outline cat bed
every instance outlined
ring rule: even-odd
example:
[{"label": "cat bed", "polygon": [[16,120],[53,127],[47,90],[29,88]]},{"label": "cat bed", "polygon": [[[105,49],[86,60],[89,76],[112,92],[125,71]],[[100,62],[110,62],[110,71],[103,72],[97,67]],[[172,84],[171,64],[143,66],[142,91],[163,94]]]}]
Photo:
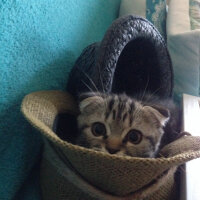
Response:
[{"label": "cat bed", "polygon": [[[21,110],[27,120],[36,128],[41,132],[45,143],[42,157],[40,179],[43,199],[80,199],[87,200],[91,199],[136,200],[159,200],[176,199],[176,183],[174,176],[177,166],[193,159],[200,157],[200,137],[185,136],[169,144],[162,149],[160,153],[161,157],[157,158],[140,158],[125,156],[119,156],[96,151],[75,145],[67,140],[63,140],[57,133],[55,129],[59,115],[66,114],[77,116],[79,112],[77,102],[74,98],[81,92],[92,90],[95,91],[102,91],[108,93],[113,92],[118,93],[125,92],[129,95],[145,90],[163,97],[171,97],[173,85],[173,76],[170,58],[163,39],[153,25],[143,18],[134,16],[126,16],[115,21],[107,32],[102,42],[93,44],[84,50],[82,54],[77,61],[70,75],[67,89],[73,96],[66,92],[58,91],[44,91],[32,93],[26,96],[23,101]],[[64,134],[72,137],[77,132],[66,128]]]},{"label": "cat bed", "polygon": [[133,95],[145,91],[156,94],[162,97],[172,97],[173,81],[173,75],[172,66],[168,51],[164,40],[156,28],[147,20],[141,17],[130,15],[129,15],[116,19],[106,33],[103,39],[100,43],[96,43],[92,44],[85,49],[77,60],[71,72],[68,80],[67,89],[68,92],[75,96],[82,92],[89,91],[99,91],[107,93],[113,92],[116,93],[120,93],[124,92],[128,95]]},{"label": "cat bed", "polygon": [[[76,116],[78,113],[78,106],[72,96],[68,93],[60,91],[42,91],[29,94],[23,99],[21,110],[27,120],[36,128],[41,132],[45,142],[43,156],[41,163],[41,168],[40,179],[43,199],[53,200],[56,199],[106,199],[121,200],[126,199],[139,200],[163,200],[168,199],[172,200],[175,196],[176,187],[174,179],[174,173],[177,166],[193,159],[200,157],[200,137],[185,136],[169,144],[162,149],[160,153],[161,157],[157,158],[138,158],[134,157],[113,155],[102,152],[98,152],[93,150],[78,146],[61,139],[54,131],[54,126],[56,118],[59,114],[68,113]],[[68,131],[64,134],[72,135],[76,133]]]}]

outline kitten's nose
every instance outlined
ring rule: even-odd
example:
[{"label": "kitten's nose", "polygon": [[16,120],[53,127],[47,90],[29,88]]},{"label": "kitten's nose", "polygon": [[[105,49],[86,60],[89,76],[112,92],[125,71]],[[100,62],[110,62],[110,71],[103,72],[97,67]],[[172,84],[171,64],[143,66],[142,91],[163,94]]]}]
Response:
[{"label": "kitten's nose", "polygon": [[106,148],[107,150],[110,154],[114,154],[118,152],[119,150],[120,149],[116,149]]},{"label": "kitten's nose", "polygon": [[106,141],[106,147],[107,151],[111,154],[114,154],[118,152],[119,150],[120,152],[121,144],[121,138],[112,136],[110,136]]}]

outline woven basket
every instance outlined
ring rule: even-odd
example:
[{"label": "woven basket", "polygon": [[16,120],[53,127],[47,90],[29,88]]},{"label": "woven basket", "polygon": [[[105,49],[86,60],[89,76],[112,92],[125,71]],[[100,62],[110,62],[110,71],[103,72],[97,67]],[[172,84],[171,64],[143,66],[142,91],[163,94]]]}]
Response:
[{"label": "woven basket", "polygon": [[101,42],[92,44],[85,48],[73,67],[68,80],[67,91],[75,97],[81,92],[90,91],[100,91],[106,93],[122,93],[124,92],[128,95],[133,95],[144,91],[155,94],[162,97],[171,97],[173,88],[173,71],[170,57],[164,40],[156,28],[147,20],[138,16],[128,15],[115,20],[106,32]]},{"label": "woven basket", "polygon": [[164,200],[176,198],[175,194],[174,173],[178,165],[185,163],[187,161],[200,157],[200,137],[185,136],[178,140],[164,147],[160,153],[164,156],[160,158],[140,158],[112,155],[101,152],[98,152],[72,144],[59,138],[53,130],[53,126],[57,115],[63,113],[69,113],[77,116],[78,111],[76,103],[68,93],[59,91],[42,91],[29,94],[24,99],[22,103],[22,112],[27,120],[36,128],[40,131],[43,136],[45,143],[43,156],[41,166],[41,184],[43,199],[53,200],[58,199],[76,199],[87,200],[92,199],[125,200]]}]

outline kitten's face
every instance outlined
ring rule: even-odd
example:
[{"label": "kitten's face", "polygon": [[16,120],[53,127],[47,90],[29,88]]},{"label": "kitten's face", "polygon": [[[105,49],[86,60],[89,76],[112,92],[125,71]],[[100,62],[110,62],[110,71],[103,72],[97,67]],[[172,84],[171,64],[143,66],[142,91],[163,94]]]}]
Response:
[{"label": "kitten's face", "polygon": [[169,117],[168,111],[160,108],[156,109],[152,107],[143,105],[139,102],[124,95],[104,95],[103,97],[99,96],[91,96],[80,102],[80,111],[81,113],[78,118],[78,123],[81,134],[77,140],[77,144],[100,151],[111,153],[111,154],[126,155],[137,157],[155,157],[163,134],[163,128]]}]

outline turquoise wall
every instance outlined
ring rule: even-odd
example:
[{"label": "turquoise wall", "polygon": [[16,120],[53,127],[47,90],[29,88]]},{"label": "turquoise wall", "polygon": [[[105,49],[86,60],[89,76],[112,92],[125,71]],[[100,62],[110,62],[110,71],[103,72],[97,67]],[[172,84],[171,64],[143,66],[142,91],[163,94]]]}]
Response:
[{"label": "turquoise wall", "polygon": [[40,154],[41,140],[38,133],[33,130],[23,118],[20,112],[20,105],[22,100],[25,95],[34,91],[54,89],[65,89],[68,75],[70,70],[76,59],[80,54],[82,49],[93,42],[101,40],[107,28],[118,15],[120,0],[0,0],[0,164],[0,199],[11,199],[14,197],[18,199],[39,199],[38,187],[36,179],[37,175],[37,166],[35,166]]}]

